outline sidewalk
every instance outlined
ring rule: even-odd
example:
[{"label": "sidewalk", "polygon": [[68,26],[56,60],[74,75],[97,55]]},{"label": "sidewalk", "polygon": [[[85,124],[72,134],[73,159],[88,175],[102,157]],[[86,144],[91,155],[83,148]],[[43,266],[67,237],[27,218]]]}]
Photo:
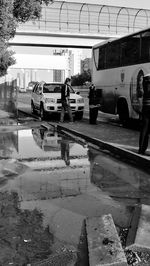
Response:
[{"label": "sidewalk", "polygon": [[137,154],[138,151],[139,137],[140,132],[138,130],[134,130],[129,128],[125,128],[119,125],[108,124],[106,119],[103,115],[99,115],[98,121],[97,125],[90,125],[88,119],[87,114],[82,121],[77,121],[72,124],[68,123],[58,124],[58,126],[61,126],[69,130],[72,130],[79,133],[79,136],[81,133],[81,135],[96,139],[114,146],[119,147],[128,151],[130,151],[136,154],[137,156],[147,158],[149,161],[150,157],[150,142],[146,153],[146,155],[142,156]]}]

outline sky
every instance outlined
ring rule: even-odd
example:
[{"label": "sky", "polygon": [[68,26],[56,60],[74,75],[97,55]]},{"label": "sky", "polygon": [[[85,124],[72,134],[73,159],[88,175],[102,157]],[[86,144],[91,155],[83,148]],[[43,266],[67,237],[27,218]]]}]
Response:
[{"label": "sky", "polygon": [[150,9],[150,1],[148,0],[64,0],[67,2],[71,2],[86,3],[93,4],[106,5],[115,6],[126,7],[137,8]]}]

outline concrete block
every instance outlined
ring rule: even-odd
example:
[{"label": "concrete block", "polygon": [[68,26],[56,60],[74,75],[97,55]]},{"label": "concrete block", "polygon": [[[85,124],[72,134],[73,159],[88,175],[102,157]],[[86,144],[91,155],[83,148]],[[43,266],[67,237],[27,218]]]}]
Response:
[{"label": "concrete block", "polygon": [[144,205],[144,203],[141,207],[141,212],[137,229],[134,242],[130,245],[126,247],[126,249],[130,249],[134,251],[146,251],[150,252],[150,206],[148,205]]},{"label": "concrete block", "polygon": [[128,232],[128,234],[126,240],[126,245],[127,247],[133,244],[135,240],[136,235],[138,227],[139,221],[141,214],[141,206],[135,206],[134,209],[133,214],[131,218],[130,226]]},{"label": "concrete block", "polygon": [[104,215],[100,217],[96,217],[88,218],[86,220],[87,239],[88,243],[89,259],[89,265],[92,266],[107,266],[128,266],[127,262],[121,243],[115,226],[111,214],[107,214],[109,215]]}]

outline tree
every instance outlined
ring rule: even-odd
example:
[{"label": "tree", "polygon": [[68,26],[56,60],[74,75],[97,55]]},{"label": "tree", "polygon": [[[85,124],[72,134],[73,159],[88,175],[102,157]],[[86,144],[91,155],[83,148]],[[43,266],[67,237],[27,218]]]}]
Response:
[{"label": "tree", "polygon": [[15,59],[13,57],[13,52],[9,51],[8,48],[8,41],[15,36],[16,30],[17,27],[19,23],[24,23],[32,19],[36,19],[40,18],[41,14],[42,4],[44,4],[48,5],[48,4],[53,2],[53,0],[0,0],[0,76],[2,76],[6,74],[9,66],[15,63]]},{"label": "tree", "polygon": [[89,81],[87,82],[91,82],[91,72],[89,68],[88,70],[83,72],[84,73],[78,74],[76,75],[71,77],[72,83],[71,81],[72,86],[82,86],[85,82]]},{"label": "tree", "polygon": [[15,60],[13,56],[13,52],[9,50],[5,47],[4,48],[1,52],[0,57],[0,76],[4,76],[7,72],[8,67],[14,64],[15,64]]},{"label": "tree", "polygon": [[40,18],[42,6],[42,4],[44,4],[48,5],[48,4],[53,2],[53,0],[14,0],[13,5],[13,15],[17,22],[26,22],[31,19],[35,19]]}]

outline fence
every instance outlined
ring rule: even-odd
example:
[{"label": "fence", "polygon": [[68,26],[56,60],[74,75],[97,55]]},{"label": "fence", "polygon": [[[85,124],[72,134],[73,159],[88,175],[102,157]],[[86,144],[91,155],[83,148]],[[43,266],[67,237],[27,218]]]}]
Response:
[{"label": "fence", "polygon": [[4,111],[8,113],[9,113],[10,116],[17,116],[17,83],[16,79],[13,79],[12,76],[8,75],[5,76],[0,78],[0,108],[1,114],[3,110]]},{"label": "fence", "polygon": [[32,20],[24,24],[20,24],[19,30],[25,30],[37,32],[39,31],[54,32],[63,32],[95,34],[114,35],[125,35],[149,26],[150,20],[150,10],[146,9],[128,8],[127,7],[111,6],[96,4],[79,3],[75,2],[63,1],[55,1],[47,6],[43,5],[42,12],[41,16],[39,20]]}]

